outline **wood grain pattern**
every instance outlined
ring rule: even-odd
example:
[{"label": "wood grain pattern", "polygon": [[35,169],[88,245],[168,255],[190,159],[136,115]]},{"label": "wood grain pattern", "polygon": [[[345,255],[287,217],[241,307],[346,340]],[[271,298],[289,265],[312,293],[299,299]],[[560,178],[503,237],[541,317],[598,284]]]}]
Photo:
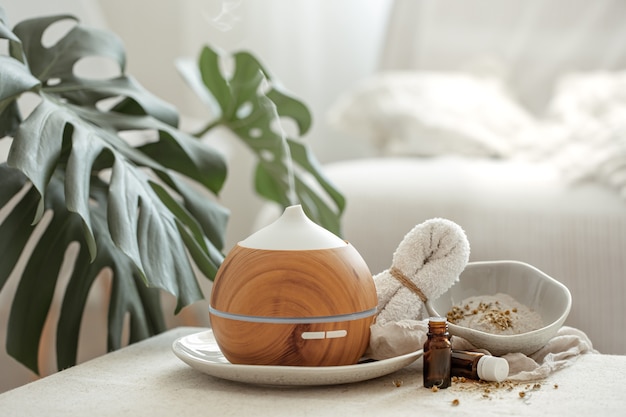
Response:
[{"label": "wood grain pattern", "polygon": [[[304,366],[325,366],[348,365],[356,363],[362,356],[368,346],[370,333],[369,329],[374,317],[343,322],[304,324],[288,324],[258,323],[235,320],[212,316],[211,323],[216,339],[222,352],[231,363],[263,365]],[[307,340],[302,338],[302,332],[326,332],[335,330],[347,330],[347,336],[340,338],[311,339]]]},{"label": "wood grain pattern", "polygon": [[[320,317],[342,315],[362,312],[376,308],[377,303],[376,290],[372,276],[366,264],[356,250],[351,245],[332,249],[297,251],[272,251],[246,248],[236,245],[226,258],[215,279],[210,300],[211,306],[218,311],[246,316],[291,318],[298,317]],[[375,316],[329,323],[259,323],[221,317],[211,314],[211,324],[217,341],[225,356],[234,363],[283,365],[320,366],[344,365],[356,363],[367,347],[369,340],[369,328]],[[346,336],[337,338],[303,339],[302,332],[325,332],[346,329]]]}]

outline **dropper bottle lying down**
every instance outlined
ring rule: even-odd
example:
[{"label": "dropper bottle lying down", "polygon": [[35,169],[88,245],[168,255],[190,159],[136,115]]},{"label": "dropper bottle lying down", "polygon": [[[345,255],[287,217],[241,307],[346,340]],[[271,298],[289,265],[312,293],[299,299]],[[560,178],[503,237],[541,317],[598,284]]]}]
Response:
[{"label": "dropper bottle lying down", "polygon": [[508,362],[503,358],[486,355],[480,352],[452,350],[451,359],[451,376],[460,377],[464,377],[469,379],[499,382],[503,381],[508,377],[509,369]]}]

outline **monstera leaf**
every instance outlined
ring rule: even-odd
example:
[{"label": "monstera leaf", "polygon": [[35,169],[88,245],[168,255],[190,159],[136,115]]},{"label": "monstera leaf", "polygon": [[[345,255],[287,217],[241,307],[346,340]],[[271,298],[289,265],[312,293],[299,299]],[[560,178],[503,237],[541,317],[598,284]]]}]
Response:
[{"label": "monstera leaf", "polygon": [[[109,349],[120,347],[124,316],[130,314],[130,340],[138,340],[165,329],[157,288],[177,296],[177,309],[202,298],[188,253],[206,276],[212,276],[223,259],[220,251],[228,212],[207,199],[200,199],[183,180],[183,176],[212,193],[219,192],[226,175],[225,162],[217,152],[201,145],[197,139],[176,129],[178,116],[174,108],[153,96],[124,73],[125,57],[119,39],[111,34],[76,25],[51,47],[42,46],[42,36],[50,26],[72,16],[54,16],[24,21],[11,32],[3,24],[2,35],[9,40],[10,56],[2,56],[0,104],[2,110],[3,132],[14,135],[7,162],[0,170],[0,204],[5,205],[13,201],[13,207],[0,226],[0,245],[4,250],[0,279],[0,289],[14,268],[33,230],[31,224],[38,224],[47,210],[52,213],[50,221],[41,233],[22,273],[11,309],[8,326],[7,351],[37,373],[38,345],[55,289],[61,265],[71,244],[77,241],[80,249],[74,259],[73,273],[66,288],[57,333],[58,368],[74,364],[80,320],[89,288],[105,267],[114,272],[109,314]],[[121,76],[111,79],[83,79],[74,74],[74,66],[81,58],[104,55],[119,64]],[[22,121],[15,100],[26,91],[39,95],[39,105]],[[151,132],[157,139],[134,148],[120,136],[125,131]],[[107,99],[115,102],[107,109],[101,102]],[[28,189],[21,198],[15,194],[23,188]]]},{"label": "monstera leaf", "polygon": [[287,136],[277,121],[281,118],[288,118],[295,122],[299,135],[304,135],[311,127],[311,114],[305,105],[282,90],[254,56],[246,52],[235,53],[233,57],[234,69],[230,77],[226,77],[220,66],[223,55],[206,46],[201,52],[196,73],[188,68],[182,73],[192,87],[199,91],[204,86],[210,94],[205,96],[214,98],[212,107],[221,115],[198,134],[199,136],[218,124],[228,127],[257,155],[258,162],[255,175],[256,190],[260,195],[285,207],[291,204],[301,204],[308,216],[319,224],[336,234],[341,235],[340,218],[345,206],[344,198],[324,175],[322,170],[314,155],[305,144]]},{"label": "monstera leaf", "polygon": [[[125,72],[125,54],[119,38],[110,33],[81,26],[73,16],[53,16],[23,21],[10,31],[0,6],[0,37],[9,41],[9,55],[0,56],[0,135],[13,137],[7,163],[0,165],[0,206],[5,214],[0,219],[0,292],[11,274],[19,275],[8,324],[7,352],[37,373],[39,343],[55,292],[59,290],[59,271],[70,259],[71,269],[67,283],[62,286],[62,306],[56,329],[58,369],[75,364],[80,325],[88,294],[97,277],[107,273],[111,280],[108,320],[108,349],[120,348],[125,317],[129,317],[131,343],[165,330],[160,290],[176,295],[177,311],[202,297],[192,264],[206,277],[212,279],[223,259],[222,250],[228,211],[214,202],[226,178],[226,163],[218,152],[177,128],[178,114],[174,108],[148,92]],[[310,114],[303,104],[276,89],[256,60],[246,53],[236,55],[237,70],[229,81],[216,66],[218,54],[207,47],[203,51],[200,63],[206,84],[201,94],[209,92],[224,111],[209,127],[226,125],[258,152],[257,189],[261,195],[285,205],[302,201],[303,205],[329,228],[338,231],[343,198],[321,174],[318,164],[305,146],[276,132],[281,117],[292,118],[304,133],[310,124]],[[108,58],[119,66],[119,76],[105,79],[81,78],[73,70],[80,60],[95,56]],[[44,46],[42,39],[48,28],[63,20],[77,22],[54,45]],[[34,110],[21,115],[17,100],[28,93],[39,98]],[[23,270],[15,270],[19,259],[27,257]]]}]

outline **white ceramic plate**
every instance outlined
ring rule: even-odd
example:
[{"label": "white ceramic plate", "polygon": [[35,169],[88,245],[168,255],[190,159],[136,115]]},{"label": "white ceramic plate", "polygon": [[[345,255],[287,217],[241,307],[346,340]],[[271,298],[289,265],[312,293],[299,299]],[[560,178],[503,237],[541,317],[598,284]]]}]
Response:
[{"label": "white ceramic plate", "polygon": [[198,333],[189,335],[178,339],[173,343],[172,348],[175,355],[193,368],[212,376],[234,381],[257,384],[276,385],[331,385],[358,382],[389,374],[409,365],[423,355],[421,350],[385,360],[374,361],[345,366],[313,367],[283,366],[243,365],[230,363],[222,354],[215,340],[212,329]]}]

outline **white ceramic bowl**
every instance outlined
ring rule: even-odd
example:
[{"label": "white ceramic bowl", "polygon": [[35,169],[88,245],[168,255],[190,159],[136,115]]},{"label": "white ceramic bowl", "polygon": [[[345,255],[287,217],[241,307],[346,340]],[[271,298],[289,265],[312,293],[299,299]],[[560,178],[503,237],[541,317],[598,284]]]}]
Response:
[{"label": "white ceramic bowl", "polygon": [[566,286],[531,265],[516,261],[495,261],[491,262],[469,262],[459,279],[449,290],[436,300],[430,300],[425,304],[430,316],[445,316],[454,305],[458,305],[468,297],[490,295],[501,293],[507,294],[536,312],[542,317],[544,327],[539,329],[516,335],[500,335],[472,329],[449,323],[449,332],[465,339],[478,348],[486,349],[494,355],[500,356],[508,353],[519,352],[528,355],[545,346],[549,340],[553,338],[566,319],[571,309],[571,294]]}]

